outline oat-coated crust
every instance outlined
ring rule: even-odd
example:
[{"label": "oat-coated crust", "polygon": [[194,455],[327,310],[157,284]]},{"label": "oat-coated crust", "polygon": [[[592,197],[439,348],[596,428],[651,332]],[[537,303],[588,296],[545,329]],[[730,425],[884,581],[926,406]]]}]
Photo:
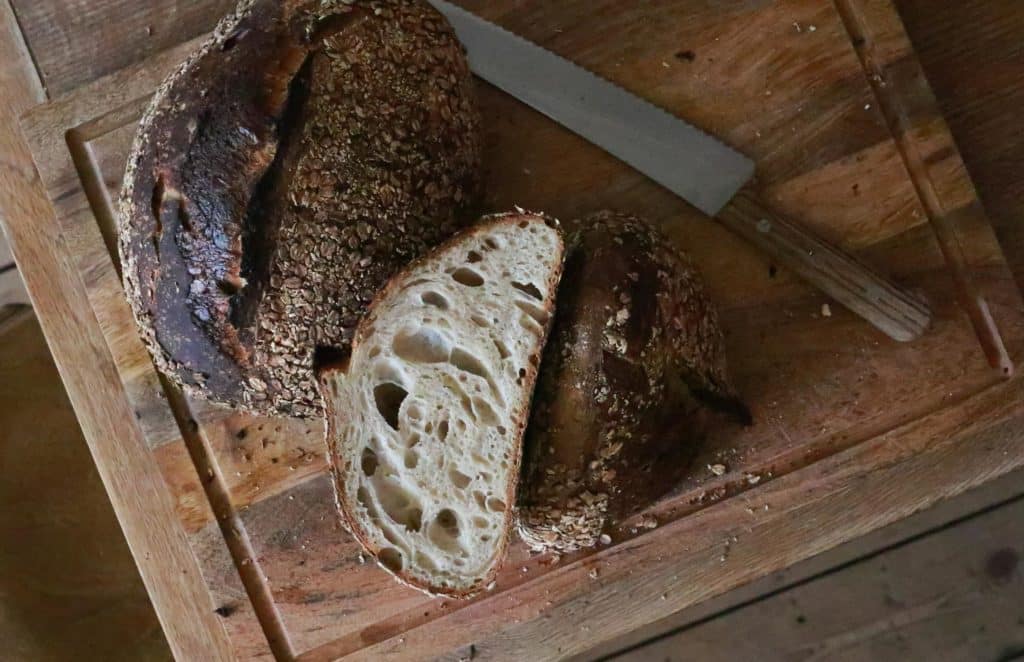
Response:
[{"label": "oat-coated crust", "polygon": [[162,85],[145,115],[128,163],[118,224],[125,288],[144,339],[160,369],[196,395],[257,412],[315,416],[322,408],[311,371],[317,347],[345,349],[365,305],[393,272],[467,223],[479,188],[479,122],[473,101],[472,79],[461,47],[443,18],[419,0],[244,0],[206,43]]},{"label": "oat-coated crust", "polygon": [[739,404],[727,381],[723,338],[715,311],[691,262],[650,225],[625,214],[602,212],[568,225],[573,238],[560,293],[560,305],[545,355],[526,444],[526,470],[520,501],[520,534],[533,548],[572,551],[596,544],[606,524],[649,504],[677,484],[692,457],[709,421],[707,402]]},{"label": "oat-coated crust", "polygon": [[[347,365],[343,362],[338,365],[325,367],[320,371],[318,382],[323,390],[326,409],[326,436],[337,507],[345,524],[364,549],[377,560],[380,552],[354,514],[355,510],[346,497],[343,466],[353,458],[345,458],[337,442],[338,422],[346,413],[334,410],[331,398],[326,395],[333,374],[347,372]],[[557,220],[529,212],[517,211],[484,217],[475,226],[465,230],[431,253],[417,260],[391,279],[374,300],[365,316],[360,322],[353,341],[353,349],[365,340],[366,331],[374,326],[377,303],[388,299],[392,292],[402,289],[410,274],[430,264],[434,260],[433,253],[439,254],[454,246],[472,242],[474,238],[501,224],[517,224],[525,217],[535,220],[542,219],[551,227],[560,227]],[[402,583],[431,595],[467,599],[488,588],[496,578],[500,564],[495,564],[487,575],[467,589],[453,590],[426,584],[405,573],[397,573],[378,561],[378,565]],[[515,422],[516,445],[511,454],[515,464],[509,469],[511,477],[505,501],[511,509],[515,501],[521,472],[522,446],[530,411],[531,392],[526,398],[527,405]],[[544,309],[553,314],[556,307],[556,296],[564,265],[560,263],[547,283],[548,291],[554,293]],[[516,518],[510,513],[496,553],[497,558],[504,557]],[[536,387],[539,365],[529,362],[525,382]],[[551,328],[550,320],[540,341],[541,348],[546,344]]]}]

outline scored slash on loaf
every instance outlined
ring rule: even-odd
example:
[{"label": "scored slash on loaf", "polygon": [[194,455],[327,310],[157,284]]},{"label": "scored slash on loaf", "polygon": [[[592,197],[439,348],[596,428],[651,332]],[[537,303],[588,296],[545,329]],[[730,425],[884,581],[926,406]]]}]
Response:
[{"label": "scored slash on loaf", "polygon": [[128,163],[119,222],[119,240],[125,288],[143,336],[159,368],[194,395],[259,413],[316,416],[322,411],[312,370],[317,348],[345,351],[360,316],[381,285],[401,267],[470,222],[479,187],[480,157],[479,121],[473,100],[472,79],[461,47],[443,18],[423,3],[403,1],[341,3],[316,0],[246,0],[217,27],[215,35],[162,85],[145,115]]},{"label": "scored slash on loaf", "polygon": [[524,480],[519,499],[519,530],[525,541],[535,549],[569,552],[596,545],[605,528],[652,504],[680,482],[706,433],[722,413],[741,422],[750,421],[747,409],[734,393],[727,376],[724,343],[715,309],[706,295],[702,279],[685,256],[651,225],[623,213],[601,212],[568,224],[570,244],[552,335],[544,358],[526,443]]},{"label": "scored slash on loaf", "polygon": [[508,541],[519,474],[522,438],[561,275],[564,245],[554,222],[530,214],[512,214],[486,219],[391,280],[359,325],[350,358],[338,366],[325,369],[320,377],[328,414],[328,442],[341,510],[353,534],[384,568],[406,583],[431,593],[465,597],[485,588],[495,576]]}]

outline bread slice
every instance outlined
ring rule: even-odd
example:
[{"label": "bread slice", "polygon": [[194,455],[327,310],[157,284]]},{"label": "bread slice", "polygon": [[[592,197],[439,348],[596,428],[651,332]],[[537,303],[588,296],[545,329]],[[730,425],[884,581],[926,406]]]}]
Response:
[{"label": "bread slice", "polygon": [[520,465],[522,439],[541,356],[553,314],[555,296],[562,269],[564,246],[558,225],[534,214],[516,213],[484,219],[391,280],[360,323],[347,362],[320,370],[320,385],[327,407],[327,434],[340,510],[353,534],[384,568],[406,583],[432,594],[466,597],[486,587],[493,580],[507,544]]}]

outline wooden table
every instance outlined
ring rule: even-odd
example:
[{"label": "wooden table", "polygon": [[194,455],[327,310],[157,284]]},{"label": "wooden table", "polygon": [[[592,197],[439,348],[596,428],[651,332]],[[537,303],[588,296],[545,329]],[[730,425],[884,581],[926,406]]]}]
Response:
[{"label": "wooden table", "polygon": [[[407,628],[416,650],[405,646],[404,630],[364,629],[342,649],[294,650],[281,644],[289,638],[248,613],[231,614],[210,595],[208,559],[198,557],[182,522],[180,504],[147,443],[146,412],[133,409],[124,374],[127,359],[117,351],[119,329],[105,328],[89,283],[105,274],[80,270],[79,236],[55,237],[53,202],[31,166],[33,157],[12,119],[47,101],[72,107],[78,90],[150,60],[209,28],[211,19],[234,1],[137,4],[128,0],[15,2],[18,24],[7,1],[0,5],[4,91],[14,90],[15,105],[0,116],[0,149],[6,156],[0,176],[0,204],[12,244],[73,403],[173,650],[180,659],[228,658],[238,651],[235,641],[246,628],[266,631],[276,656],[319,659],[339,650],[398,657],[440,653],[475,642],[474,650],[495,656],[552,655],[576,652],[801,560],[1024,465],[1024,381],[1018,376],[919,411],[910,419],[854,443],[834,444],[822,456],[798,462],[775,478],[711,505],[703,501],[656,530],[623,540],[595,557],[572,558],[555,572],[530,565],[529,571],[546,573],[543,579],[519,582],[514,589],[442,619]],[[1019,37],[1024,31],[1013,0],[961,3],[940,10],[925,0],[905,0],[899,4],[942,98],[951,99],[946,109],[991,212],[1017,282],[1024,282],[1023,195],[1016,169],[1001,162],[1001,155],[1018,156],[1023,152],[1020,122],[1010,113],[977,116],[978,98],[993,98],[1011,108],[1022,95]],[[81,135],[70,133],[49,138],[86,162],[104,155],[81,147]],[[273,585],[255,582],[267,591],[247,598],[271,613],[282,600]],[[90,203],[106,194],[101,180],[82,184]],[[975,31],[986,40],[963,40],[963,30]],[[752,523],[750,510],[770,507]],[[253,570],[243,563],[236,568],[242,577]],[[807,298],[795,284],[785,291]],[[98,39],[107,30],[117,38]],[[102,88],[116,94],[116,84]]]}]

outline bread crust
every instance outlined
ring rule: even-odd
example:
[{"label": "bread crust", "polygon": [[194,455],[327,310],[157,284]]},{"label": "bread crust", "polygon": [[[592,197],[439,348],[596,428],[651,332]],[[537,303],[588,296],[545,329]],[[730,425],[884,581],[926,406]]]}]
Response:
[{"label": "bread crust", "polygon": [[245,0],[219,24],[212,37],[162,84],[144,116],[129,159],[120,203],[119,240],[125,289],[143,338],[159,369],[196,396],[258,413],[315,416],[322,412],[311,367],[317,347],[344,348],[372,295],[396,269],[469,223],[479,188],[480,137],[471,76],[462,48],[444,19],[423,2],[408,0]]},{"label": "bread crust", "polygon": [[[321,367],[318,371],[318,382],[323,391],[326,413],[326,434],[331,470],[335,486],[336,505],[344,523],[363,548],[377,560],[379,566],[402,583],[432,596],[444,596],[459,599],[467,599],[490,587],[495,580],[500,564],[494,564],[486,576],[467,589],[455,590],[426,584],[404,573],[397,573],[379,561],[380,547],[375,545],[354,514],[355,508],[346,497],[344,465],[352,459],[342,457],[337,445],[338,422],[344,416],[344,412],[335,411],[331,399],[326,393],[333,374],[347,372],[347,360],[342,359],[335,364]],[[376,297],[358,326],[352,346],[354,351],[364,340],[368,331],[375,323],[378,303],[389,299],[395,292],[401,289],[411,274],[428,265],[435,259],[434,255],[472,241],[476,237],[499,225],[515,225],[525,218],[540,219],[552,227],[560,228],[558,221],[540,214],[518,210],[514,212],[485,216],[473,227],[467,229],[444,243],[433,252],[415,261],[393,277]],[[528,405],[514,422],[516,444],[511,455],[513,466],[509,468],[511,478],[504,501],[510,509],[514,509],[522,465],[522,447],[530,411]],[[553,295],[543,308],[551,315],[539,342],[542,350],[549,336],[556,306],[556,297],[564,263],[559,263],[546,284]],[[510,511],[496,554],[498,559],[504,557],[517,518]],[[526,382],[531,385],[528,402],[532,400],[540,367],[539,363],[528,362]],[[564,241],[560,232],[559,238],[564,256]]]},{"label": "bread crust", "polygon": [[520,501],[520,534],[533,548],[568,552],[595,545],[606,524],[645,507],[674,487],[684,474],[716,411],[724,405],[735,413],[745,411],[728,382],[723,337],[714,310],[697,273],[687,258],[649,224],[626,214],[602,212],[570,224],[572,237],[554,330],[545,355],[526,444],[526,470]]}]

